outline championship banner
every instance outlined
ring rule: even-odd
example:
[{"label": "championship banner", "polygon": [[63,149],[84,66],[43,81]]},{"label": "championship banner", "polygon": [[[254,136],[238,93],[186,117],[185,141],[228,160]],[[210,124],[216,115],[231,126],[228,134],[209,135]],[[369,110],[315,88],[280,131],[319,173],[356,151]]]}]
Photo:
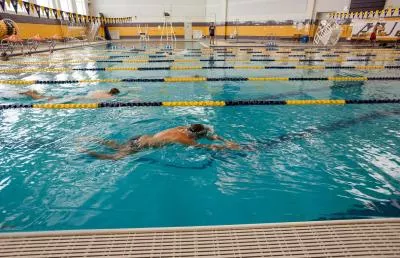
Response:
[{"label": "championship banner", "polygon": [[28,2],[23,2],[24,7],[26,11],[28,14],[29,16],[31,8],[30,6],[30,3]]},{"label": "championship banner", "polygon": [[33,3],[31,3],[29,4],[31,11],[32,15],[35,11],[35,7]]},{"label": "championship banner", "polygon": [[50,17],[49,13],[50,11],[48,7],[45,7],[43,8],[46,15],[49,20],[49,15]]},{"label": "championship banner", "polygon": [[41,17],[40,11],[41,9],[42,8],[38,5],[34,4],[34,6],[39,18]]},{"label": "championship banner", "polygon": [[18,13],[18,0],[11,0],[11,3],[14,9],[16,14]]},{"label": "championship banner", "polygon": [[5,0],[0,0],[0,7],[1,7],[4,12],[5,10]]},{"label": "championship banner", "polygon": [[56,19],[58,19],[58,13],[57,9],[52,9],[53,14]]},{"label": "championship banner", "polygon": [[352,36],[355,37],[361,37],[366,39],[370,39],[369,38],[372,32],[376,29],[377,38],[381,37],[390,38],[396,39],[396,38],[400,37],[400,23],[395,21],[374,21],[364,20],[366,21],[360,20],[355,20],[354,22],[353,20],[352,32]]}]

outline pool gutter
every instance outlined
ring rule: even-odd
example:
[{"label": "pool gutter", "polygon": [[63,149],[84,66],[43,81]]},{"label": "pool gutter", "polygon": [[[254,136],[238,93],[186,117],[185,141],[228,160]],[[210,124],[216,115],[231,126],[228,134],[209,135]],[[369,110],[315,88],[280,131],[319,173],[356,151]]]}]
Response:
[{"label": "pool gutter", "polygon": [[295,257],[336,257],[351,256],[374,257],[378,256],[387,257],[399,257],[400,251],[400,218],[345,220],[281,223],[190,227],[148,228],[85,230],[4,233],[0,234],[0,257],[90,257],[95,256],[120,257],[124,256],[135,257],[264,257],[272,256]]}]

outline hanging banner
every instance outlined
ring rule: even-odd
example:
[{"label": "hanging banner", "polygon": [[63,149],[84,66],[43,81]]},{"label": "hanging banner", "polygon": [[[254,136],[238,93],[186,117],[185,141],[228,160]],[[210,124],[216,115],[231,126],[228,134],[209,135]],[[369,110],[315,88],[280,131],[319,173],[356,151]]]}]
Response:
[{"label": "hanging banner", "polygon": [[0,0],[0,5],[3,11],[5,11],[5,0]]},{"label": "hanging banner", "polygon": [[48,19],[49,19],[49,15],[50,9],[47,7],[43,7],[45,13]]},{"label": "hanging banner", "polygon": [[11,3],[14,9],[16,14],[18,13],[18,0],[11,0]]},{"label": "hanging banner", "polygon": [[58,10],[56,9],[52,9],[53,14],[56,19],[58,19]]},{"label": "hanging banner", "polygon": [[34,4],[34,6],[39,18],[41,17],[40,10],[41,9],[39,5]]},{"label": "hanging banner", "polygon": [[40,6],[41,13],[44,14],[44,6]]},{"label": "hanging banner", "polygon": [[32,15],[35,11],[35,8],[33,3],[31,3],[29,4]]},{"label": "hanging banner", "polygon": [[367,39],[369,39],[373,31],[376,30],[376,34],[378,39],[397,39],[400,35],[400,23],[393,21],[380,21],[360,20],[353,20],[354,25],[352,27],[352,36]]},{"label": "hanging banner", "polygon": [[24,7],[26,11],[28,14],[29,16],[30,13],[30,8],[31,10],[30,5],[30,3],[28,2],[23,2]]}]

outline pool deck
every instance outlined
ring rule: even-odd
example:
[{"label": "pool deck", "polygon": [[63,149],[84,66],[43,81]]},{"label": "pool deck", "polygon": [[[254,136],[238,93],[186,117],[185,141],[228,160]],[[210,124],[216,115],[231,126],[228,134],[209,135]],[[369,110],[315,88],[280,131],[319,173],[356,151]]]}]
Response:
[{"label": "pool deck", "polygon": [[347,220],[283,223],[258,224],[223,226],[191,227],[130,229],[93,230],[5,233],[0,234],[0,257],[147,257],[292,257],[400,257],[400,218]]}]

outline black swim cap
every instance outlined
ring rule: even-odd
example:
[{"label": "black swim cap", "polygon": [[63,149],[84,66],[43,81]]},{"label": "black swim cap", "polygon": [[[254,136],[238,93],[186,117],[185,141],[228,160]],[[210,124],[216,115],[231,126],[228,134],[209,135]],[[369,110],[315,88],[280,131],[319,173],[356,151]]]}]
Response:
[{"label": "black swim cap", "polygon": [[112,95],[115,95],[120,93],[120,92],[117,88],[113,88],[108,92]]}]

